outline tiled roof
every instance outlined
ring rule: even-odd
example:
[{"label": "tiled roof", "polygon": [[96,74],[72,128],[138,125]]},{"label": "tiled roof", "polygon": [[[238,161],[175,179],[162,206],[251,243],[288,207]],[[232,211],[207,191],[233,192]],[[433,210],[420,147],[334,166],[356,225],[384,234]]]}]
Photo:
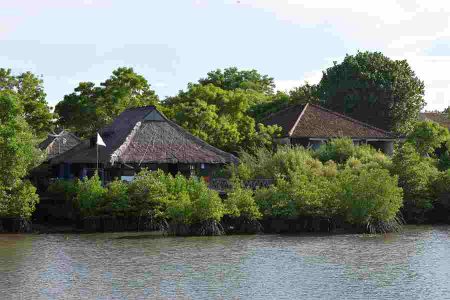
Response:
[{"label": "tiled roof", "polygon": [[432,112],[427,112],[423,113],[420,113],[420,119],[423,120],[429,120],[438,123],[442,126],[443,126],[449,129],[450,131],[450,119],[448,115],[444,113]]},{"label": "tiled roof", "polygon": [[283,128],[282,135],[286,137],[301,138],[301,137],[316,138],[332,138],[339,137],[387,139],[392,139],[396,138],[393,134],[363,122],[359,121],[347,116],[324,108],[313,104],[297,105],[283,110],[269,116],[262,122],[266,125],[272,125],[277,124]]},{"label": "tiled roof", "polygon": [[[104,163],[188,163],[222,163],[237,162],[237,158],[208,144],[202,140],[194,136],[173,122],[169,120],[153,106],[127,109],[115,119],[111,125],[103,129],[100,133],[107,147],[99,146],[99,162]],[[53,163],[65,162],[78,163],[96,163],[96,147],[91,147],[90,141],[86,140],[81,144],[57,159]]]}]

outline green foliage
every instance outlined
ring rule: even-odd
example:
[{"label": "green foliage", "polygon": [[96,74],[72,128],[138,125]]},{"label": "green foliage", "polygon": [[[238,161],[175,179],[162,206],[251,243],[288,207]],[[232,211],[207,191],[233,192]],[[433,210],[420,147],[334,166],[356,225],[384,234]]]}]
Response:
[{"label": "green foliage", "polygon": [[223,150],[233,152],[241,149],[252,150],[261,147],[270,147],[272,143],[272,138],[280,129],[276,126],[266,126],[256,123],[254,118],[249,115],[249,108],[259,103],[267,101],[267,96],[259,92],[252,90],[225,90],[212,84],[205,85],[195,84],[189,84],[187,91],[180,91],[179,95],[166,100],[166,105],[170,107],[174,114],[172,117],[177,123],[195,135],[201,138],[207,142]]},{"label": "green foliage", "polygon": [[101,83],[99,87],[90,82],[82,82],[75,89],[73,93],[65,96],[63,100],[56,105],[55,110],[59,118],[58,124],[77,133],[81,137],[86,137],[90,136],[103,127],[110,123],[123,111],[128,108],[158,104],[158,98],[144,77],[135,73],[132,68],[127,68],[123,67],[114,70],[112,76],[104,82]]},{"label": "green foliage", "polygon": [[414,129],[408,136],[407,140],[415,146],[418,152],[422,155],[427,155],[434,154],[434,151],[445,143],[450,142],[450,134],[447,128],[443,127],[437,123],[430,121],[424,121],[422,122],[417,122],[414,127]]},{"label": "green foliage", "polygon": [[356,146],[350,138],[339,138],[331,140],[327,143],[321,145],[316,151],[312,153],[313,157],[318,158],[321,162],[334,161],[341,164],[356,164],[362,167],[369,168],[389,168],[391,164],[390,158],[380,151],[375,149],[369,145],[362,145]]},{"label": "green foliage", "polygon": [[256,190],[255,195],[255,200],[260,210],[264,216],[283,217],[288,217],[297,216],[298,214],[295,202],[291,196],[289,192],[289,182],[282,178],[278,178],[276,184],[271,186],[267,188],[261,188]]},{"label": "green foliage", "polygon": [[277,112],[292,105],[290,96],[283,92],[277,91],[274,95],[267,99],[267,101],[262,101],[253,105],[249,109],[249,114],[254,117],[256,122],[259,122],[272,113]]},{"label": "green foliage", "polygon": [[0,194],[0,216],[20,217],[29,218],[34,210],[35,206],[39,199],[35,192],[37,191],[28,181],[23,179],[31,168],[37,165],[43,158],[43,154],[35,148],[33,141],[33,136],[29,127],[24,118],[23,107],[15,92],[7,91],[0,91]]},{"label": "green foliage", "polygon": [[106,188],[106,192],[102,200],[98,205],[98,210],[107,214],[112,214],[118,216],[125,215],[129,212],[130,208],[128,193],[129,184],[123,181],[118,180],[114,180],[108,184]]},{"label": "green foliage", "polygon": [[347,55],[341,64],[336,63],[325,71],[318,87],[318,96],[326,107],[339,112],[347,114],[355,118],[381,128],[403,134],[408,133],[411,129],[425,103],[424,98],[424,84],[416,75],[409,65],[406,60],[392,60],[378,52],[359,52],[355,55]]},{"label": "green foliage", "polygon": [[439,158],[438,165],[439,169],[443,171],[448,170],[450,169],[450,151],[448,150],[447,150],[442,154],[441,154]]},{"label": "green foliage", "polygon": [[432,207],[434,196],[432,188],[433,183],[439,177],[439,172],[433,159],[421,156],[415,148],[413,144],[407,142],[396,150],[393,158],[392,173],[397,174],[399,178],[399,185],[403,188],[404,192],[405,201],[410,203],[420,208],[428,209]]},{"label": "green foliage", "polygon": [[135,215],[149,215],[157,219],[164,219],[166,209],[170,196],[166,182],[169,176],[160,170],[153,172],[146,170],[141,170],[130,184],[128,191],[129,195],[129,203]]},{"label": "green foliage", "polygon": [[302,147],[279,146],[276,153],[266,149],[258,149],[254,155],[249,153],[244,152],[240,154],[240,163],[235,172],[241,179],[260,178],[275,178],[280,175],[286,175],[295,170],[304,167],[305,165],[314,164],[315,162],[311,154],[311,151],[307,150]]},{"label": "green foliage", "polygon": [[44,137],[51,130],[53,126],[52,122],[53,116],[46,100],[46,95],[43,86],[43,81],[31,72],[26,72],[16,76],[12,75],[10,69],[6,69],[0,68],[0,91],[8,91],[14,94],[21,108],[21,114],[22,116],[28,124],[34,135],[40,137]]},{"label": "green foliage", "polygon": [[[402,189],[398,187],[398,180],[397,176],[391,176],[387,168],[391,165],[389,158],[369,146],[354,146],[352,142],[345,139],[340,139],[331,142],[320,151],[315,152],[299,147],[280,147],[276,153],[265,150],[260,150],[254,155],[243,153],[241,157],[240,165],[234,169],[234,173],[242,180],[247,180],[253,178],[276,178],[275,183],[269,187],[257,189],[254,198],[260,210],[264,216],[286,217],[299,216],[344,217],[348,222],[360,225],[392,221],[402,205]],[[341,163],[335,163],[333,159],[337,160]],[[324,162],[313,157],[321,158]]]},{"label": "green foliage", "polygon": [[327,161],[332,160],[339,163],[342,163],[346,161],[351,157],[355,155],[356,148],[351,138],[340,138],[338,139],[334,139],[328,142],[329,143],[322,144],[316,152],[315,155],[317,157],[323,162]]},{"label": "green foliage", "polygon": [[85,177],[84,179],[79,181],[77,185],[77,191],[75,199],[77,205],[80,209],[81,213],[85,216],[92,216],[96,214],[96,210],[98,205],[102,200],[107,190],[102,186],[102,183],[97,173],[90,178]]},{"label": "green foliage", "polygon": [[301,104],[314,103],[318,103],[321,101],[320,100],[318,96],[318,89],[317,85],[311,85],[307,82],[305,82],[305,84],[301,86],[295,88],[290,91],[289,94],[291,104]]},{"label": "green foliage", "polygon": [[257,205],[253,196],[253,191],[249,189],[244,188],[238,180],[234,180],[233,186],[232,190],[227,193],[227,198],[224,202],[226,214],[235,217],[242,217],[248,220],[254,220],[261,219],[262,215]]},{"label": "green foliage", "polygon": [[57,197],[61,196],[67,201],[71,201],[76,197],[77,189],[77,182],[72,180],[69,180],[59,179],[49,185],[47,191],[51,194]]},{"label": "green foliage", "polygon": [[220,221],[224,213],[224,210],[222,202],[217,192],[210,190],[204,181],[196,177],[187,178],[181,175],[178,175],[174,178],[169,175],[167,183],[169,191],[171,194],[171,199],[168,206],[168,218],[176,222],[183,224],[187,224],[200,223],[204,221],[211,220]]},{"label": "green foliage", "polygon": [[207,77],[199,80],[200,85],[206,85],[211,84],[224,90],[234,90],[238,89],[247,90],[252,90],[263,93],[268,94],[272,94],[275,87],[274,80],[266,75],[261,75],[255,70],[239,70],[235,67],[231,67],[223,70],[219,69],[212,71],[207,73]]},{"label": "green foliage", "polygon": [[317,85],[311,85],[307,82],[303,85],[295,88],[289,91],[289,95],[283,92],[277,91],[274,95],[270,95],[270,98],[266,101],[261,102],[256,104],[250,108],[250,113],[258,122],[262,120],[270,114],[274,113],[293,105],[311,103],[319,103],[319,99],[317,95]]},{"label": "green foliage", "polygon": [[388,170],[384,169],[377,169],[369,170],[363,169],[359,172],[355,172],[351,168],[347,168],[338,175],[338,182],[339,186],[337,196],[340,203],[340,208],[347,221],[354,224],[367,225],[382,221],[386,222],[393,221],[403,204],[403,191],[398,185],[398,177],[390,175]]}]

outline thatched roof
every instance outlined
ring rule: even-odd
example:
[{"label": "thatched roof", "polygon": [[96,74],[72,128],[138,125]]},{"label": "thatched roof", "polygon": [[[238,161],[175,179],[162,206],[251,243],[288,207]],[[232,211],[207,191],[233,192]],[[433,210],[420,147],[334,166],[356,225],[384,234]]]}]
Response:
[{"label": "thatched roof", "polygon": [[69,150],[78,145],[82,141],[78,137],[71,133],[63,130],[62,132],[58,133],[48,134],[48,137],[38,145],[39,148],[47,153],[47,159],[51,159]]},{"label": "thatched roof", "polygon": [[426,112],[424,113],[420,113],[420,119],[426,121],[432,121],[437,123],[444,127],[448,128],[450,131],[450,119],[448,115],[444,113],[436,112]]},{"label": "thatched roof", "polygon": [[[194,136],[167,118],[153,106],[127,109],[115,119],[112,124],[103,129],[100,133],[107,147],[99,146],[99,162],[107,164],[122,163],[130,164],[153,163],[200,163],[219,164],[237,162],[237,158],[208,144],[202,140]],[[85,140],[78,146],[56,159],[53,163],[67,162],[72,163],[96,163],[96,148],[90,140]]]},{"label": "thatched roof", "polygon": [[262,121],[266,125],[279,125],[282,129],[282,136],[294,138],[323,138],[348,137],[358,139],[395,139],[396,137],[391,133],[368,124],[354,119],[345,115],[329,110],[317,105],[310,104],[298,105],[292,106],[270,115]]}]

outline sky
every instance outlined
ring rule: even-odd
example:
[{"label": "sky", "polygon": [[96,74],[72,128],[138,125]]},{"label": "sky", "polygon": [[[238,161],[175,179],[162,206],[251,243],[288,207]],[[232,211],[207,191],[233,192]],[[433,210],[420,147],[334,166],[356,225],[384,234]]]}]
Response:
[{"label": "sky", "polygon": [[43,77],[48,102],[53,106],[82,81],[91,81],[98,84],[107,79],[118,66],[130,66],[146,78],[161,99],[174,95],[212,70],[234,66],[244,69],[255,69],[274,78],[278,90],[286,91],[307,81],[313,84],[319,82],[323,70],[342,60],[346,54],[354,54],[358,51],[380,51],[392,59],[406,59],[421,80],[425,81],[427,110],[442,109],[450,105],[450,1],[379,0],[375,1],[353,0],[328,1],[320,0],[307,1],[300,0],[108,0],[0,0],[0,67],[12,69],[15,75],[28,70]]}]

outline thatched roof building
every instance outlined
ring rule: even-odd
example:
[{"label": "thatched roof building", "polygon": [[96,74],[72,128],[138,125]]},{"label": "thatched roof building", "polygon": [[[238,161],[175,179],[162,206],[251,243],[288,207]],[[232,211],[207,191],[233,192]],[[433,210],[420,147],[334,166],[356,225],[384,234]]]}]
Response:
[{"label": "thatched roof building", "polygon": [[292,106],[270,115],[263,120],[264,125],[279,125],[282,129],[282,134],[278,142],[286,144],[295,144],[314,148],[332,138],[345,137],[351,138],[356,143],[368,143],[388,153],[392,152],[393,148],[393,143],[397,138],[394,134],[357,120],[314,104]]},{"label": "thatched roof building", "polygon": [[[191,134],[167,118],[153,106],[146,106],[137,108],[127,109],[116,118],[111,125],[99,131],[107,147],[98,146],[99,162],[103,168],[138,167],[154,167],[164,165],[201,165],[202,169],[207,165],[218,165],[238,162],[236,157],[212,146]],[[76,147],[52,160],[52,164],[80,164],[91,165],[97,163],[96,144],[95,137],[82,142]]]},{"label": "thatched roof building", "polygon": [[48,134],[48,137],[38,145],[39,149],[45,151],[49,160],[73,148],[78,145],[82,141],[78,137],[71,133],[63,130],[59,133]]}]

